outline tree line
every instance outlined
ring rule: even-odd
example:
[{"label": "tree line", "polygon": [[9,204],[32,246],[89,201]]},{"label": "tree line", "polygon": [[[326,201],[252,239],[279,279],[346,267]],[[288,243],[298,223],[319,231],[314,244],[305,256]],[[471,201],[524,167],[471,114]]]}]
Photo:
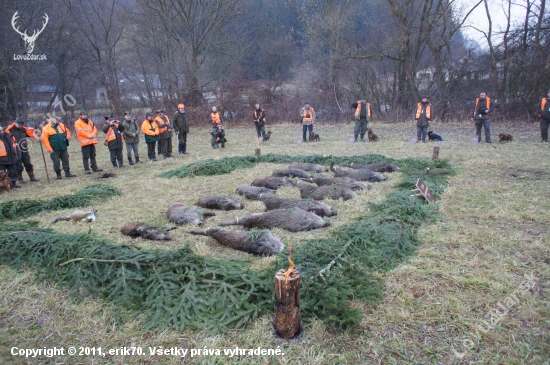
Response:
[{"label": "tree line", "polygon": [[[321,120],[338,122],[350,120],[350,104],[364,95],[372,104],[375,117],[380,120],[396,121],[410,119],[415,105],[423,94],[429,95],[439,120],[465,119],[479,91],[486,91],[496,102],[496,117],[527,120],[533,117],[538,103],[550,86],[550,16],[545,0],[524,0],[521,6],[523,17],[521,22],[512,21],[512,0],[506,0],[503,10],[508,22],[503,29],[496,27],[487,0],[480,0],[467,8],[452,0],[79,0],[1,0],[0,117],[3,124],[18,116],[26,118],[52,111],[58,103],[72,113],[81,109],[108,111],[120,117],[126,109],[142,110],[161,109],[173,110],[180,101],[187,105],[191,122],[203,123],[210,103],[217,105],[227,118],[237,121],[250,119],[251,106],[258,102],[269,111],[270,122],[297,120],[299,106],[307,101],[314,105]],[[465,38],[463,32],[474,8],[484,9],[489,27],[476,29],[485,39],[481,46]],[[28,53],[25,43],[13,24],[30,35],[43,24],[45,13],[50,20],[37,38],[33,53],[46,56],[48,60],[21,60],[13,56]],[[68,105],[66,95],[74,96],[77,105]]]}]

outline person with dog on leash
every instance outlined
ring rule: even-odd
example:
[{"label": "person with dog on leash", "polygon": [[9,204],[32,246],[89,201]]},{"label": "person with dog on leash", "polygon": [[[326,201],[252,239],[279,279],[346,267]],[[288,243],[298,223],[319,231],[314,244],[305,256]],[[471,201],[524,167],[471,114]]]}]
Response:
[{"label": "person with dog on leash", "polygon": [[260,108],[260,104],[255,104],[255,110],[253,116],[255,124],[255,126],[258,138],[262,137],[262,140],[265,140],[266,133],[265,130],[265,126],[266,122],[265,117],[265,110]]},{"label": "person with dog on leash", "polygon": [[368,126],[368,122],[371,117],[371,110],[370,103],[366,103],[366,99],[363,95],[360,100],[352,104],[352,106],[355,110],[354,142],[357,142],[359,135],[361,142],[365,142],[364,136],[367,131]]},{"label": "person with dog on leash", "polygon": [[428,96],[423,95],[420,103],[418,103],[415,118],[417,129],[417,141],[420,142],[426,143],[426,137],[428,133],[428,128],[430,124],[432,111]]},{"label": "person with dog on leash", "polygon": [[303,128],[303,142],[307,142],[307,137],[313,130],[313,125],[315,121],[315,112],[313,107],[311,107],[309,102],[306,102],[304,106],[301,111],[301,121]]},{"label": "person with dog on leash", "polygon": [[541,136],[542,142],[548,142],[548,131],[550,124],[550,90],[549,88],[546,98],[542,98],[538,115],[540,122]]}]

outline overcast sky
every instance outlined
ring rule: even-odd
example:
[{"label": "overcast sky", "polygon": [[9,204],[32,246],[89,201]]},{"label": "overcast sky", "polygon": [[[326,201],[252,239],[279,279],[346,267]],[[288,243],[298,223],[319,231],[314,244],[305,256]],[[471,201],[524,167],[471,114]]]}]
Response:
[{"label": "overcast sky", "polygon": [[[468,38],[477,42],[483,48],[487,48],[487,43],[483,35],[469,26],[475,27],[486,32],[488,29],[488,22],[485,7],[482,2],[473,12],[465,23],[463,34]],[[489,8],[493,25],[493,34],[501,30],[505,29],[507,22],[506,14],[508,5],[508,0],[489,0]],[[525,15],[525,7],[520,4],[526,4],[526,0],[513,0],[511,15],[512,25],[521,23]],[[458,0],[463,7],[463,16],[480,0]]]}]

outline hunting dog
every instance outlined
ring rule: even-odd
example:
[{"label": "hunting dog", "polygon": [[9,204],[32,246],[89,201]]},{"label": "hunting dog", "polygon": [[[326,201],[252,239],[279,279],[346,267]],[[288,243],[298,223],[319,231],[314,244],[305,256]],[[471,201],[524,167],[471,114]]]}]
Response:
[{"label": "hunting dog", "polygon": [[512,135],[505,133],[500,133],[499,136],[499,142],[509,142],[513,141],[513,139]]},{"label": "hunting dog", "polygon": [[7,175],[5,171],[1,171],[0,169],[0,194],[2,194],[3,190],[6,190],[9,194],[11,187],[11,180]]},{"label": "hunting dog", "polygon": [[309,135],[309,141],[320,141],[320,137],[319,134],[317,134],[312,131],[311,131]]},{"label": "hunting dog", "polygon": [[439,141],[443,141],[443,138],[439,135],[432,132],[434,131],[430,131],[429,130],[428,135],[429,140]]},{"label": "hunting dog", "polygon": [[273,132],[269,131],[265,134],[264,141],[268,141],[269,140],[272,133]]},{"label": "hunting dog", "polygon": [[377,142],[379,139],[377,135],[373,133],[371,128],[367,128],[368,138],[369,141],[372,142]]}]

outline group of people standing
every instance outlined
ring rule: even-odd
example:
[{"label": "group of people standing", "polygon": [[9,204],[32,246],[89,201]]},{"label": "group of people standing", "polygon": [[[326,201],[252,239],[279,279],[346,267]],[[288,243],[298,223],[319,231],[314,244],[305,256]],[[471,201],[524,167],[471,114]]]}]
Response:
[{"label": "group of people standing", "polygon": [[[128,110],[121,121],[116,120],[111,116],[105,116],[105,123],[101,128],[105,136],[104,145],[109,148],[111,162],[114,168],[124,168],[123,151],[125,145],[129,164],[140,163],[139,148],[140,133],[143,133],[147,147],[147,156],[150,161],[157,161],[156,153],[166,158],[172,157],[172,139],[175,132],[178,140],[178,154],[187,154],[187,146],[189,127],[184,104],[180,103],[172,118],[168,118],[162,109],[157,110],[155,114],[147,113],[144,121],[140,125]],[[0,126],[0,170],[7,171],[13,187],[18,188],[23,182],[23,170],[27,171],[30,181],[39,181],[35,176],[28,149],[28,138],[39,139],[33,128],[27,127],[23,118],[18,118],[5,129]],[[48,115],[45,119],[41,139],[52,160],[57,179],[62,179],[62,170],[67,178],[76,177],[70,170],[68,149],[71,132],[66,126],[55,118]],[[76,135],[81,148],[83,166],[85,174],[104,171],[98,167],[96,159],[96,145],[98,141],[98,132],[94,122],[89,119],[86,110],[81,110],[75,124]],[[477,139],[480,143],[483,129],[486,142],[491,144],[491,100],[485,92],[481,92],[475,102],[475,106],[471,120],[475,122]],[[354,142],[364,141],[369,122],[372,117],[371,106],[364,97],[351,105],[355,112]],[[428,96],[424,95],[417,105],[415,120],[417,128],[417,141],[425,142],[434,112]],[[212,125],[211,144],[214,149],[225,148],[226,138],[219,111],[213,106],[209,119]],[[540,121],[541,137],[543,142],[548,142],[548,131],[550,124],[550,89],[545,97],[541,99],[538,115]],[[306,142],[313,129],[316,117],[315,109],[306,101],[300,112],[302,128],[302,141]],[[258,138],[265,139],[266,112],[256,103],[253,118]]]}]

